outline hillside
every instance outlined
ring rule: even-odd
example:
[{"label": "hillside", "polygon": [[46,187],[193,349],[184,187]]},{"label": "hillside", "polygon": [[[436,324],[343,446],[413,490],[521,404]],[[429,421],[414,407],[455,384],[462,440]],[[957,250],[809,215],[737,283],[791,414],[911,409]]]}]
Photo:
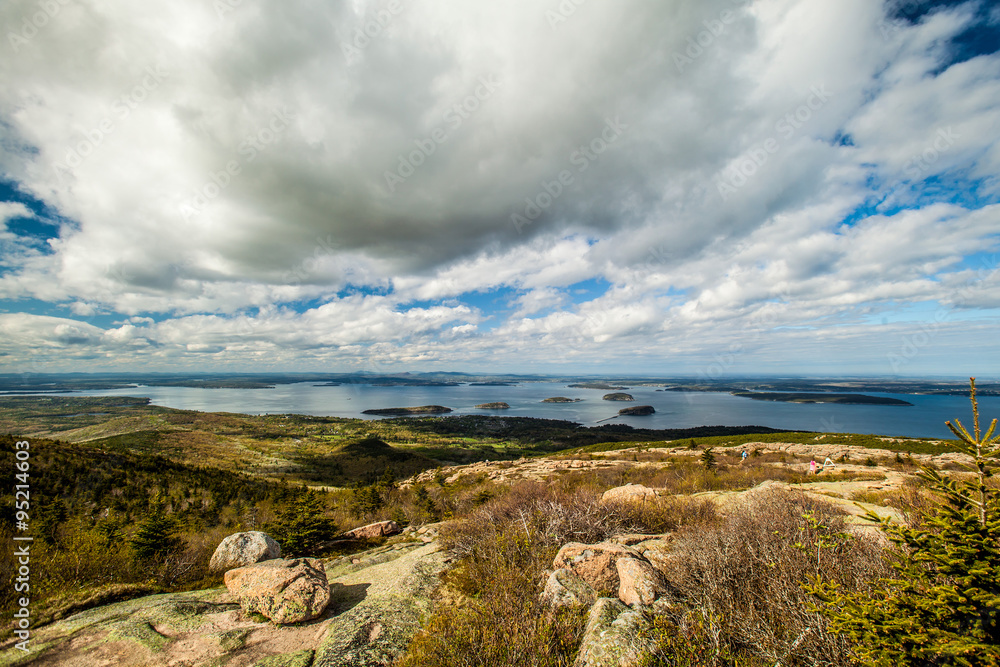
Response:
[{"label": "hillside", "polygon": [[[629,650],[668,657],[708,650],[715,635],[746,664],[760,665],[789,650],[806,624],[819,624],[801,587],[806,573],[820,571],[852,590],[863,590],[887,565],[880,543],[860,515],[868,510],[900,522],[929,508],[915,474],[919,465],[949,472],[968,460],[945,441],[714,427],[667,432],[616,426],[584,429],[570,422],[484,416],[412,418],[372,422],[287,415],[258,417],[170,410],[135,401],[44,398],[34,413],[28,400],[0,408],[4,429],[24,429],[32,441],[33,575],[40,584],[33,600],[38,651],[31,664],[101,665],[117,656],[148,665],[183,661],[193,667],[389,665],[436,667],[457,664],[522,665],[524,656],[545,665],[637,665]],[[207,566],[210,556],[225,535],[263,529],[282,545],[282,557],[320,557],[334,600],[319,618],[300,625],[278,626],[247,614]],[[623,571],[575,569],[559,554],[617,552]],[[348,529],[390,519],[407,530],[394,538],[354,539],[344,534]],[[738,577],[754,600],[736,601],[725,588],[696,586],[708,567],[717,578]],[[775,565],[753,576],[738,546],[752,535]],[[823,639],[802,648],[809,659],[841,664],[836,643]],[[648,595],[621,590],[628,568],[647,573]],[[747,608],[759,638],[751,646],[738,642]],[[0,648],[4,664],[26,664],[9,639]],[[631,629],[622,636],[596,629],[597,616]],[[4,458],[12,465],[14,437],[0,438]],[[15,603],[10,590],[0,600],[0,613],[10,613]],[[577,601],[556,614],[550,597]],[[612,664],[587,657],[608,652],[620,657]],[[9,540],[13,516],[6,516],[1,538]],[[810,460],[821,463],[819,474],[810,475]],[[715,616],[697,616],[707,603]],[[9,553],[0,565],[12,570]]]}]

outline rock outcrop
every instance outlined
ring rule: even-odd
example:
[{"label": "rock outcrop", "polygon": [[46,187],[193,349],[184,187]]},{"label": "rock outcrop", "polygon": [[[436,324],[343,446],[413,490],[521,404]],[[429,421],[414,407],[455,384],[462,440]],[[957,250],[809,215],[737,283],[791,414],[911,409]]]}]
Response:
[{"label": "rock outcrop", "polygon": [[667,584],[658,566],[668,563],[672,556],[669,552],[670,535],[648,535],[627,534],[614,536],[607,541],[592,545],[569,543],[562,547],[553,562],[554,571],[549,574],[541,599],[554,609],[563,607],[588,608],[588,619],[584,635],[574,667],[634,667],[642,663],[655,647],[655,640],[646,632],[649,622],[645,611],[669,603]]},{"label": "rock outcrop", "polygon": [[567,568],[561,568],[552,572],[541,595],[541,599],[553,607],[589,607],[596,602],[597,594],[595,590],[572,570]]},{"label": "rock outcrop", "polygon": [[628,606],[649,606],[667,592],[661,575],[649,562],[627,558],[620,558],[616,564],[620,582],[618,593],[619,600]]},{"label": "rock outcrop", "polygon": [[321,561],[317,559],[302,558],[291,560],[271,560],[228,571],[225,575],[225,582],[228,589],[239,601],[244,611],[248,613],[258,613],[278,624],[292,624],[314,619],[322,614],[330,600],[330,590],[325,570]]},{"label": "rock outcrop", "polygon": [[651,640],[643,640],[643,631],[647,624],[642,614],[627,607],[618,600],[610,598],[600,598],[591,608],[580,649],[573,667],[635,667],[652,648]]},{"label": "rock outcrop", "polygon": [[656,499],[657,494],[654,490],[642,485],[634,484],[627,484],[627,485],[610,489],[603,494],[601,500],[602,503],[615,502],[621,503],[626,502],[644,502]]},{"label": "rock outcrop", "polygon": [[345,536],[355,539],[374,539],[396,535],[402,532],[402,528],[394,521],[389,520],[366,525],[346,532]]},{"label": "rock outcrop", "polygon": [[448,560],[437,543],[402,542],[331,560],[325,564],[330,590],[330,602],[320,618],[293,626],[258,621],[244,612],[225,588],[150,596],[91,609],[32,631],[31,651],[26,655],[9,644],[0,649],[0,665],[42,667],[105,667],[109,665],[188,665],[192,667],[250,666],[257,667],[388,667],[404,652],[414,634],[432,610],[435,593]]},{"label": "rock outcrop", "polygon": [[624,558],[642,559],[641,554],[632,548],[607,542],[592,545],[577,543],[568,543],[561,548],[554,560],[553,567],[557,569],[569,569],[599,593],[611,594],[618,590],[620,583],[617,567],[617,560]]},{"label": "rock outcrop", "polygon": [[280,558],[281,554],[280,545],[271,537],[261,531],[251,531],[231,535],[223,539],[215,551],[210,561],[209,567],[212,572],[224,572],[231,569],[248,566],[263,561]]},{"label": "rock outcrop", "polygon": [[329,576],[335,582],[331,610],[335,616],[316,650],[315,660],[310,667],[379,667],[391,665],[406,649],[412,637],[432,611],[434,603],[433,598],[448,560],[437,543],[401,543],[366,552],[360,560],[357,556],[339,559],[327,565]]}]

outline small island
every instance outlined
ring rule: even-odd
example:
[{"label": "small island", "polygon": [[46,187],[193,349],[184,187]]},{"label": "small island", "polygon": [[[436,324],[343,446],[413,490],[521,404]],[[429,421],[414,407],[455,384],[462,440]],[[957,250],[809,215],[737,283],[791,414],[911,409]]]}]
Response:
[{"label": "small island", "polygon": [[509,403],[504,402],[493,402],[489,403],[480,404],[475,406],[476,409],[495,410],[503,410],[510,409]]},{"label": "small island", "polygon": [[581,383],[568,385],[569,388],[601,389],[602,390],[621,390],[628,389],[628,387],[620,386],[599,382],[590,382],[588,383]]},{"label": "small island", "polygon": [[552,398],[543,399],[542,403],[570,403],[581,402],[583,399],[576,399],[564,397],[552,397]]},{"label": "small island", "polygon": [[603,396],[603,400],[608,401],[618,401],[629,402],[635,400],[633,396],[629,394],[625,393],[611,393]]},{"label": "small island", "polygon": [[655,410],[653,406],[643,405],[645,406],[637,406],[625,408],[619,410],[619,415],[630,416],[646,416],[654,414]]},{"label": "small island", "polygon": [[913,406],[913,404],[906,401],[892,398],[871,396],[859,394],[815,393],[759,392],[730,392],[734,396],[743,397],[758,400],[809,404],[814,403],[853,405]]},{"label": "small island", "polygon": [[505,387],[516,386],[514,383],[501,381],[491,381],[489,382],[478,382],[470,383],[469,386],[482,387]]},{"label": "small island", "polygon": [[439,414],[452,412],[452,409],[442,406],[431,405],[433,406],[410,407],[398,408],[372,409],[363,411],[361,414],[383,416],[403,416],[421,414]]}]

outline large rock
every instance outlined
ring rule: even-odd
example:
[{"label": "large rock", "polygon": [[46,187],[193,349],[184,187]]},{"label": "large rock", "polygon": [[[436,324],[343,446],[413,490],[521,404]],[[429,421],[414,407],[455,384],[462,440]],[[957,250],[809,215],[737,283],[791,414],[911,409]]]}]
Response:
[{"label": "large rock", "polygon": [[321,619],[297,625],[262,623],[244,613],[225,588],[150,596],[93,608],[32,630],[30,654],[13,647],[16,637],[0,643],[0,665],[15,667],[106,667],[110,665],[160,665],[290,667],[385,667],[395,663],[435,607],[441,573],[446,569],[449,558],[438,545],[407,541],[336,559],[325,564],[331,588],[331,601]]},{"label": "large rock", "polygon": [[636,543],[629,546],[640,552],[648,562],[652,564],[654,568],[661,572],[667,571],[677,559],[674,549],[673,541],[671,535],[668,534],[651,539],[645,540],[640,543]]},{"label": "large rock", "polygon": [[629,609],[618,600],[609,598],[600,598],[591,609],[581,645],[574,667],[635,667],[652,649],[652,640],[644,637],[643,629],[648,625],[641,613]]},{"label": "large rock", "polygon": [[246,613],[258,612],[278,624],[292,624],[313,619],[321,615],[330,601],[330,590],[323,564],[319,559],[302,558],[290,560],[271,560],[228,571],[224,577],[227,588],[239,601]]},{"label": "large rock", "polygon": [[281,554],[281,549],[279,544],[267,534],[257,531],[251,531],[231,535],[223,539],[215,551],[210,561],[209,567],[212,572],[223,572],[231,569],[248,566],[263,561],[280,558]]},{"label": "large rock", "polygon": [[402,532],[402,528],[394,521],[390,520],[371,524],[354,529],[345,533],[349,537],[357,539],[372,539],[376,538],[396,535]]},{"label": "large rock", "polygon": [[622,558],[617,561],[617,569],[620,581],[618,596],[621,602],[629,606],[638,605],[646,606],[650,605],[666,592],[662,576],[650,563],[628,558]]},{"label": "large rock", "polygon": [[577,575],[571,569],[563,568],[552,572],[541,595],[541,599],[553,607],[590,607],[597,599],[596,591],[585,581]]},{"label": "large rock", "polygon": [[627,485],[610,489],[603,494],[600,502],[642,502],[654,500],[658,495],[654,490],[642,485],[636,484],[627,484]]},{"label": "large rock", "polygon": [[568,543],[561,548],[553,562],[554,569],[566,568],[571,570],[596,591],[607,594],[613,594],[617,592],[620,582],[616,564],[619,559],[624,558],[642,559],[641,554],[632,548],[607,542],[592,545],[578,543]]}]

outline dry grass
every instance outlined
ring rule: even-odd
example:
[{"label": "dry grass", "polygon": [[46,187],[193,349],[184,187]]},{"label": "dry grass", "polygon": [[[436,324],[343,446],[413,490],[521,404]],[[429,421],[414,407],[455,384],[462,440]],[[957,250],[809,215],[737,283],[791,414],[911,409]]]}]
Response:
[{"label": "dry grass", "polygon": [[851,590],[867,590],[875,580],[890,573],[882,549],[875,541],[845,534],[844,515],[831,505],[794,492],[776,490],[753,494],[747,504],[716,525],[687,528],[676,536],[675,556],[665,573],[670,584],[674,606],[657,620],[661,646],[651,665],[697,664],[702,665],[764,664],[849,666],[844,642],[826,632],[825,620],[812,610],[812,599],[801,587],[818,574]]},{"label": "dry grass", "polygon": [[667,498],[641,504],[600,504],[601,487],[589,486],[568,490],[559,486],[523,481],[504,494],[473,511],[466,520],[446,530],[443,536],[446,546],[462,560],[447,579],[449,586],[464,602],[442,608],[414,641],[402,665],[406,667],[445,667],[487,665],[491,667],[554,666],[571,665],[581,637],[584,619],[582,613],[569,611],[553,614],[538,598],[557,549],[567,542],[597,543],[617,533],[661,533],[695,523],[712,523],[716,518],[713,506],[707,502],[687,499]]}]

